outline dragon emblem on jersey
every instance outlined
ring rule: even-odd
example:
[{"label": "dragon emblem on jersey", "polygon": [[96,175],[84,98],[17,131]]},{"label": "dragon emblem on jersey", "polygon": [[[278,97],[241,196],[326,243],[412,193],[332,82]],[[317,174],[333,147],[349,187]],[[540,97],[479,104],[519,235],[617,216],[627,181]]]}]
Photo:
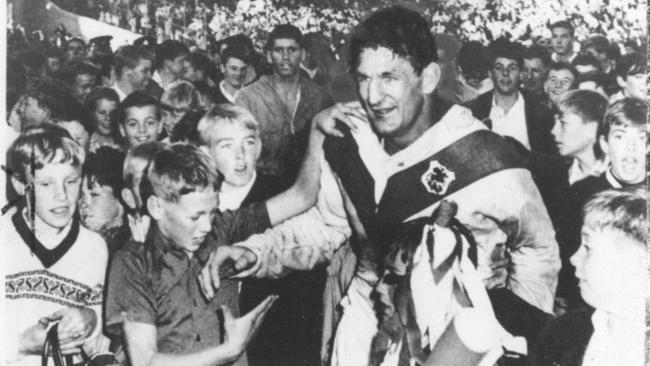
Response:
[{"label": "dragon emblem on jersey", "polygon": [[455,173],[451,171],[441,164],[436,160],[430,162],[429,168],[427,170],[422,176],[421,180],[428,192],[438,195],[444,195],[452,181],[455,181]]}]

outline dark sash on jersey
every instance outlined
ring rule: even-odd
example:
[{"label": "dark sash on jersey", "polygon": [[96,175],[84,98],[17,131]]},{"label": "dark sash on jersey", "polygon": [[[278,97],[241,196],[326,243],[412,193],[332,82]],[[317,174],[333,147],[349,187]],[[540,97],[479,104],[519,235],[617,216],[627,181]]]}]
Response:
[{"label": "dark sash on jersey", "polygon": [[392,238],[393,234],[403,221],[414,214],[434,205],[442,199],[483,178],[498,171],[514,168],[525,168],[525,163],[520,153],[509,144],[500,136],[486,130],[480,130],[466,135],[445,148],[416,164],[391,176],[379,203],[374,202],[374,180],[361,159],[357,145],[349,130],[344,130],[344,138],[327,138],[324,144],[325,157],[330,165],[341,181],[356,210],[370,240],[377,243],[384,243]]}]

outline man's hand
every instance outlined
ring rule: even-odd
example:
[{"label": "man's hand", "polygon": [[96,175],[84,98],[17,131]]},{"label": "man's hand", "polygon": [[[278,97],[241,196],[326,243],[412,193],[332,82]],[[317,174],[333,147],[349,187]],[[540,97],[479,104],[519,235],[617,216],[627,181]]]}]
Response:
[{"label": "man's hand", "polygon": [[62,352],[65,354],[78,353],[81,347],[97,325],[97,315],[92,309],[86,308],[78,308],[69,307],[60,310],[46,317],[49,322],[59,321],[58,334]]},{"label": "man's hand", "polygon": [[316,128],[324,133],[328,135],[339,137],[343,137],[343,133],[336,128],[336,121],[340,121],[344,123],[354,131],[357,129],[357,123],[367,123],[367,116],[360,102],[339,103],[318,113],[313,119],[312,128]]},{"label": "man's hand", "polygon": [[199,282],[203,293],[209,300],[213,297],[216,289],[220,288],[220,277],[229,277],[237,273],[247,269],[253,266],[257,260],[257,256],[250,250],[244,247],[236,246],[220,246],[215,252],[211,253],[207,262],[201,271],[199,278]]},{"label": "man's hand", "polygon": [[277,295],[270,295],[255,308],[245,315],[239,318],[234,318],[227,306],[222,306],[224,318],[225,339],[224,346],[227,346],[235,359],[241,355],[245,350],[248,344],[257,332],[266,314],[278,297]]}]

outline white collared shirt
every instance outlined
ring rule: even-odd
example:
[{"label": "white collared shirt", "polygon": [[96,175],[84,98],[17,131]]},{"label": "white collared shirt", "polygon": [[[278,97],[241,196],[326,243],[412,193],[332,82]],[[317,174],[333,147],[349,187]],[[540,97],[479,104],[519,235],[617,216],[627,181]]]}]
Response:
[{"label": "white collared shirt", "polygon": [[568,178],[569,176],[569,184],[572,185],[577,182],[582,180],[590,176],[599,176],[604,173],[607,169],[609,165],[609,160],[606,156],[603,160],[598,160],[592,167],[588,168],[583,166],[578,160],[579,159],[574,159],[569,169]]},{"label": "white collared shirt", "polygon": [[256,175],[254,175],[252,179],[245,185],[240,187],[235,187],[228,184],[224,182],[221,187],[219,194],[219,205],[218,207],[220,211],[231,210],[235,210],[239,208],[246,197],[250,191],[256,179]]},{"label": "white collared shirt", "polygon": [[619,365],[632,366],[640,366],[644,364],[644,318],[642,315],[635,321],[630,321],[625,333],[622,337],[611,333],[608,325],[610,314],[600,310],[595,310],[591,319],[594,328],[594,332],[589,341],[583,359],[582,366],[615,366]]},{"label": "white collared shirt", "polygon": [[[569,64],[573,62],[573,60],[577,57],[578,53],[574,51],[573,51],[571,55],[568,57],[567,61],[562,61],[568,63],[570,63]],[[551,56],[552,61],[557,62],[561,61],[558,54],[554,52]]]},{"label": "white collared shirt", "polygon": [[120,88],[116,82],[111,88],[116,92],[121,103],[127,96],[127,94],[123,91]]},{"label": "white collared shirt", "polygon": [[241,90],[242,89],[237,90],[234,94],[232,94],[226,89],[225,84],[225,80],[222,80],[219,84],[219,86],[220,90],[226,99],[230,102],[234,104],[237,96]]},{"label": "white collared shirt", "polygon": [[530,143],[528,138],[528,134],[526,122],[525,107],[524,99],[521,93],[517,92],[518,96],[516,101],[507,113],[506,113],[504,109],[496,104],[495,97],[493,97],[491,110],[489,116],[492,122],[492,131],[503,136],[509,136],[514,138],[521,143],[527,148],[530,149]]}]

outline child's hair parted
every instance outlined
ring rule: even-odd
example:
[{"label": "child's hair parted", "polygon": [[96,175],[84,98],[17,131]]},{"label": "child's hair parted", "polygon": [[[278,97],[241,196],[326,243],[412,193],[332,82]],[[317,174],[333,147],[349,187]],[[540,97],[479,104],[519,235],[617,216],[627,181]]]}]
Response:
[{"label": "child's hair parted", "polygon": [[85,159],[85,151],[68,133],[64,128],[51,124],[44,124],[37,127],[29,127],[18,137],[10,147],[8,151],[7,158],[9,168],[24,182],[28,182],[34,171],[42,168],[48,164],[56,164],[69,163],[74,167],[80,169]]},{"label": "child's hair parted", "polygon": [[239,124],[259,135],[259,125],[256,119],[249,111],[242,107],[226,104],[221,104],[213,107],[208,110],[203,118],[199,122],[197,127],[200,137],[202,143],[207,145],[213,142],[217,136],[219,123]]},{"label": "child's hair parted", "polygon": [[582,212],[584,226],[593,230],[601,230],[608,229],[621,231],[625,235],[639,242],[646,246],[648,225],[647,220],[647,206],[646,199],[638,193],[624,190],[608,190],[594,195],[584,206]]},{"label": "child's hair parted", "polygon": [[184,143],[177,143],[168,146],[156,154],[147,172],[147,179],[150,183],[154,195],[168,202],[178,202],[182,195],[206,190],[211,188],[218,191],[222,180],[211,158],[197,147]]}]

